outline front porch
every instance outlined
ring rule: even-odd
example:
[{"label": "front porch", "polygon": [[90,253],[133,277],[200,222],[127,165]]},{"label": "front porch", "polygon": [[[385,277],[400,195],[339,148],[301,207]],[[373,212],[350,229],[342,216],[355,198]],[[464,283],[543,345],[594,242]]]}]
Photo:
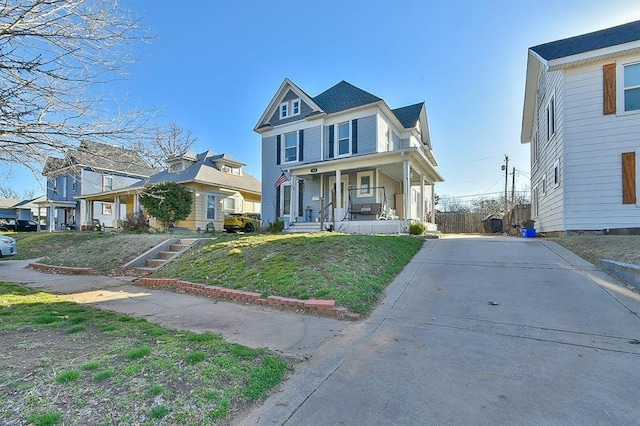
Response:
[{"label": "front porch", "polygon": [[409,150],[403,154],[393,152],[341,159],[330,162],[316,163],[289,169],[287,181],[276,190],[276,216],[283,219],[286,227],[295,229],[298,224],[307,222],[318,223],[312,227],[317,231],[324,230],[334,230],[339,232],[368,234],[375,233],[388,234],[407,233],[410,221],[424,222],[429,232],[437,231],[435,223],[435,199],[434,184],[441,179],[414,157],[421,153]]}]

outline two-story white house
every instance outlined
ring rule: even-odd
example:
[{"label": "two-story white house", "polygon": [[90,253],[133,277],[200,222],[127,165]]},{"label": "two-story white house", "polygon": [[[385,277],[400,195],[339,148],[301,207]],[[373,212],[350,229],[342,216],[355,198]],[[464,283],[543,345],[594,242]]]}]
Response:
[{"label": "two-story white house", "polygon": [[538,232],[561,234],[585,231],[600,231],[614,233],[627,233],[640,231],[640,186],[638,182],[640,167],[638,157],[640,150],[640,20],[603,30],[529,48],[526,76],[521,142],[531,144],[532,217]]},{"label": "two-story white house", "polygon": [[435,207],[434,184],[444,180],[436,169],[437,163],[432,151],[425,103],[421,103],[391,110],[382,99],[343,81],[314,97],[310,96],[286,78],[253,129],[262,137],[262,178],[263,220],[266,225],[280,217],[289,228],[306,222],[308,230],[320,230],[320,224],[339,231],[361,233],[394,233],[406,230],[409,218],[425,222],[430,230],[435,230]]}]

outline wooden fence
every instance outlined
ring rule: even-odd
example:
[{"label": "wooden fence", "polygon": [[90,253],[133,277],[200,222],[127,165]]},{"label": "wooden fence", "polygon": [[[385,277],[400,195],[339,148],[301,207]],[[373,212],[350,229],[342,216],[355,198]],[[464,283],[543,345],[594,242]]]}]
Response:
[{"label": "wooden fence", "polygon": [[436,223],[440,232],[445,233],[484,233],[484,229],[482,221],[485,216],[484,214],[475,212],[441,212],[436,214]]},{"label": "wooden fence", "polygon": [[[438,212],[436,215],[436,223],[440,232],[445,233],[487,233],[483,221],[487,217],[485,213],[475,212]],[[502,219],[502,226],[503,232],[511,234],[517,234],[517,228],[525,221],[530,220],[531,216],[531,208],[530,204],[515,205],[506,215],[495,215],[491,217]]]}]

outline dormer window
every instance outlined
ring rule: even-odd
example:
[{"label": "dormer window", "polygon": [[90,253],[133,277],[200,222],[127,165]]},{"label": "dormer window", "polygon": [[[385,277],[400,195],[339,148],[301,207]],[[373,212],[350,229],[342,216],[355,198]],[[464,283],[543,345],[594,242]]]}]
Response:
[{"label": "dormer window", "polygon": [[178,162],[178,163],[171,164],[170,169],[171,172],[178,172],[182,171],[182,163]]},{"label": "dormer window", "polygon": [[287,117],[295,116],[300,114],[301,105],[300,103],[300,99],[295,99],[287,101],[280,103],[280,119],[289,118]]}]

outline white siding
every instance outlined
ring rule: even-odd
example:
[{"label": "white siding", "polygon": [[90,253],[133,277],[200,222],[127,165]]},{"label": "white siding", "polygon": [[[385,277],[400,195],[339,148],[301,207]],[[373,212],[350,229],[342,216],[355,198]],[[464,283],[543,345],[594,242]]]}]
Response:
[{"label": "white siding", "polygon": [[[540,91],[538,96],[535,120],[537,125],[535,129],[538,147],[538,162],[532,162],[532,188],[538,187],[538,205],[537,214],[532,217],[536,222],[535,226],[539,232],[559,231],[563,229],[563,193],[564,189],[563,162],[563,142],[565,130],[565,90],[563,76],[563,71],[547,72],[543,70],[540,80]],[[547,107],[552,97],[555,103],[555,134],[549,141],[547,137]],[[555,163],[559,163],[560,185],[554,185],[554,167]]]},{"label": "white siding", "polygon": [[572,69],[566,71],[566,104],[565,153],[565,203],[566,209],[565,230],[599,230],[603,229],[640,226],[640,209],[635,205],[622,205],[622,176],[621,153],[636,151],[640,145],[640,114],[603,115],[603,75],[602,66],[609,61]]}]

